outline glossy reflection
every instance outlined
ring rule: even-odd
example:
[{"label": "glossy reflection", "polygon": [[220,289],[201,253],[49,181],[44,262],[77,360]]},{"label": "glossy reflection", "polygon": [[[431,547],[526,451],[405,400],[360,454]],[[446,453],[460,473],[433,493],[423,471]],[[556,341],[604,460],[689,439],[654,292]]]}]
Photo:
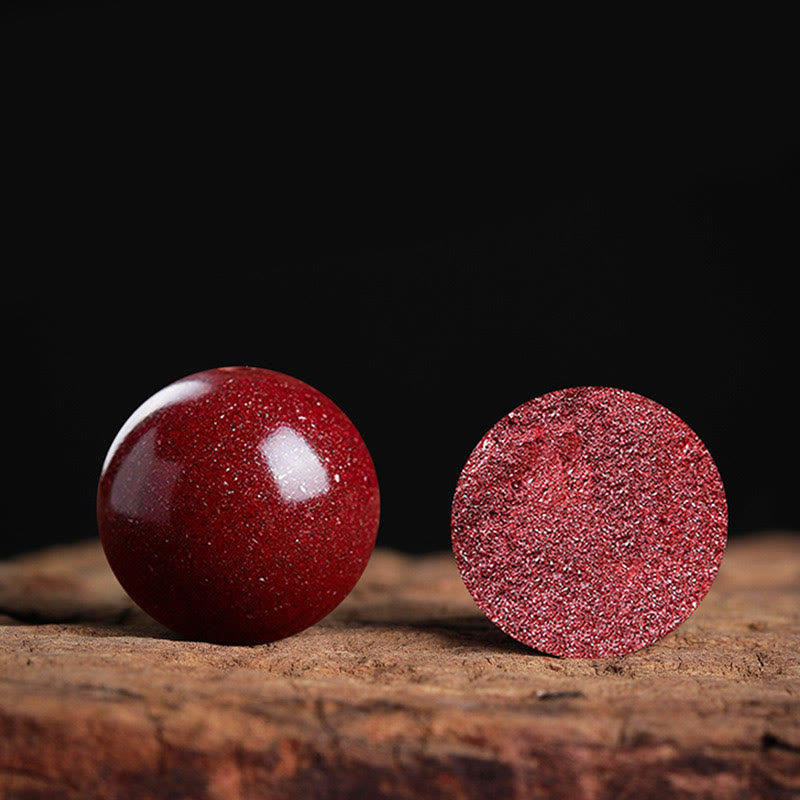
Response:
[{"label": "glossy reflection", "polygon": [[181,464],[159,458],[156,454],[156,430],[152,429],[145,432],[122,461],[112,480],[109,501],[115,513],[147,522],[164,523],[168,521],[173,493],[181,472]]},{"label": "glossy reflection", "polygon": [[188,378],[176,382],[162,389],[148,399],[134,411],[118,432],[111,445],[105,459],[102,470],[106,470],[121,444],[134,429],[155,412],[190,399],[196,398],[209,391],[211,387],[203,380],[198,378]]},{"label": "glossy reflection", "polygon": [[291,502],[301,502],[321,495],[328,491],[330,484],[328,475],[319,457],[303,437],[287,426],[281,426],[262,443],[261,449],[282,498]]}]

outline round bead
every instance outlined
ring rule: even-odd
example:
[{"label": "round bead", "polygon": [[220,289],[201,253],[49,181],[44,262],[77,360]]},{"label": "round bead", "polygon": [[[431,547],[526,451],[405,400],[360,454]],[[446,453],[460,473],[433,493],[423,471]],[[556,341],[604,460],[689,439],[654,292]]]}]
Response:
[{"label": "round bead", "polygon": [[379,490],[371,457],[356,428],[337,406],[314,388],[292,377],[264,369],[227,366],[190,375],[157,392],[133,413],[112,443],[100,476],[97,502],[98,524],[103,547],[114,573],[134,601],[159,622],[185,637],[221,643],[254,644],[277,640],[309,627],[332,611],[352,589],[366,565],[374,545],[379,521]]},{"label": "round bead", "polygon": [[631,652],[657,641],[683,622],[709,590],[724,552],[727,530],[727,508],[722,482],[712,458],[700,439],[682,420],[658,403],[636,394],[612,388],[582,387],[553,392],[521,405],[496,424],[477,445],[462,471],[452,507],[452,538],[455,557],[464,582],[478,605],[495,624],[519,641],[548,654],[575,657],[609,657]]}]

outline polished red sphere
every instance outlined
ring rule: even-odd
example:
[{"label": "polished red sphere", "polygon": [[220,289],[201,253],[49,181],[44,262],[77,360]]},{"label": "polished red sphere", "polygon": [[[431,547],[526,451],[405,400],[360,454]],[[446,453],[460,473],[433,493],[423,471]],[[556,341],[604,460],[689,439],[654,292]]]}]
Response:
[{"label": "polished red sphere", "polygon": [[722,482],[711,456],[697,435],[677,416],[654,401],[632,392],[602,387],[579,387],[551,393],[524,403],[498,422],[476,446],[461,474],[452,508],[452,537],[456,561],[468,590],[489,618],[517,640],[548,654],[575,657],[605,657],[621,655],[654,643],[684,621],[707,593],[717,572],[726,544],[727,508]]},{"label": "polished red sphere", "polygon": [[226,367],[193,374],[162,389],[140,406],[122,427],[108,452],[99,482],[97,505],[99,530],[104,550],[115,575],[135,602],[155,619],[185,637],[221,643],[254,644],[277,640],[310,627],[334,609],[354,587],[372,553],[379,521],[379,490],[371,457],[356,428],[337,406],[317,390],[295,378],[269,370],[246,367]]}]

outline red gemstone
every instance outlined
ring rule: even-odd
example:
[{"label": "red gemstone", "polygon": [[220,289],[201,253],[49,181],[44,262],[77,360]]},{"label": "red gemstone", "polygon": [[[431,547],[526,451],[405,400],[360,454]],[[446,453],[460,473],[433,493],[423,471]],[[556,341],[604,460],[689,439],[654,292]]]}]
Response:
[{"label": "red gemstone", "polygon": [[332,611],[352,589],[366,565],[375,542],[379,516],[379,491],[371,457],[356,428],[338,407],[317,390],[292,377],[264,369],[232,366],[193,374],[166,387],[145,402],[123,426],[111,446],[100,477],[97,508],[101,541],[112,569],[133,600],[158,621],[186,637],[222,643],[256,644],[281,639],[311,626]]},{"label": "red gemstone", "polygon": [[525,403],[500,420],[480,441],[465,465],[456,490],[452,512],[452,543],[462,578],[477,604],[495,624],[519,641],[549,654],[573,657],[604,657],[622,655],[654,643],[683,622],[708,592],[722,559],[727,536],[727,508],[722,482],[710,454],[696,434],[677,416],[651,399],[613,388],[582,387],[553,392]]}]

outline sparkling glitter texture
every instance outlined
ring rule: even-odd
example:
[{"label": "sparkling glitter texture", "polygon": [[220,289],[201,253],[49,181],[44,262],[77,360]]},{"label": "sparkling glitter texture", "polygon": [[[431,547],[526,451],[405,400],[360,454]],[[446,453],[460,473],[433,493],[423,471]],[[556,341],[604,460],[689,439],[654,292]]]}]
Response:
[{"label": "sparkling glitter texture", "polygon": [[377,480],[369,452],[352,423],[327,397],[295,378],[263,369],[235,367],[203,371],[167,386],[143,404],[124,425],[110,448],[99,482],[97,506],[100,535],[110,565],[127,592],[151,616],[185,637],[223,643],[253,644],[276,640],[307,628],[333,610],[356,584],[372,551],[378,527],[379,499]]},{"label": "sparkling glitter texture", "polygon": [[657,641],[685,620],[708,592],[723,556],[727,531],[727,507],[721,479],[710,454],[695,433],[676,415],[650,399],[614,388],[582,387],[553,392],[525,403],[500,420],[481,440],[464,466],[455,494],[452,512],[452,544],[461,576],[477,604],[495,624],[519,641],[549,654],[573,657],[609,657],[631,652]]}]

